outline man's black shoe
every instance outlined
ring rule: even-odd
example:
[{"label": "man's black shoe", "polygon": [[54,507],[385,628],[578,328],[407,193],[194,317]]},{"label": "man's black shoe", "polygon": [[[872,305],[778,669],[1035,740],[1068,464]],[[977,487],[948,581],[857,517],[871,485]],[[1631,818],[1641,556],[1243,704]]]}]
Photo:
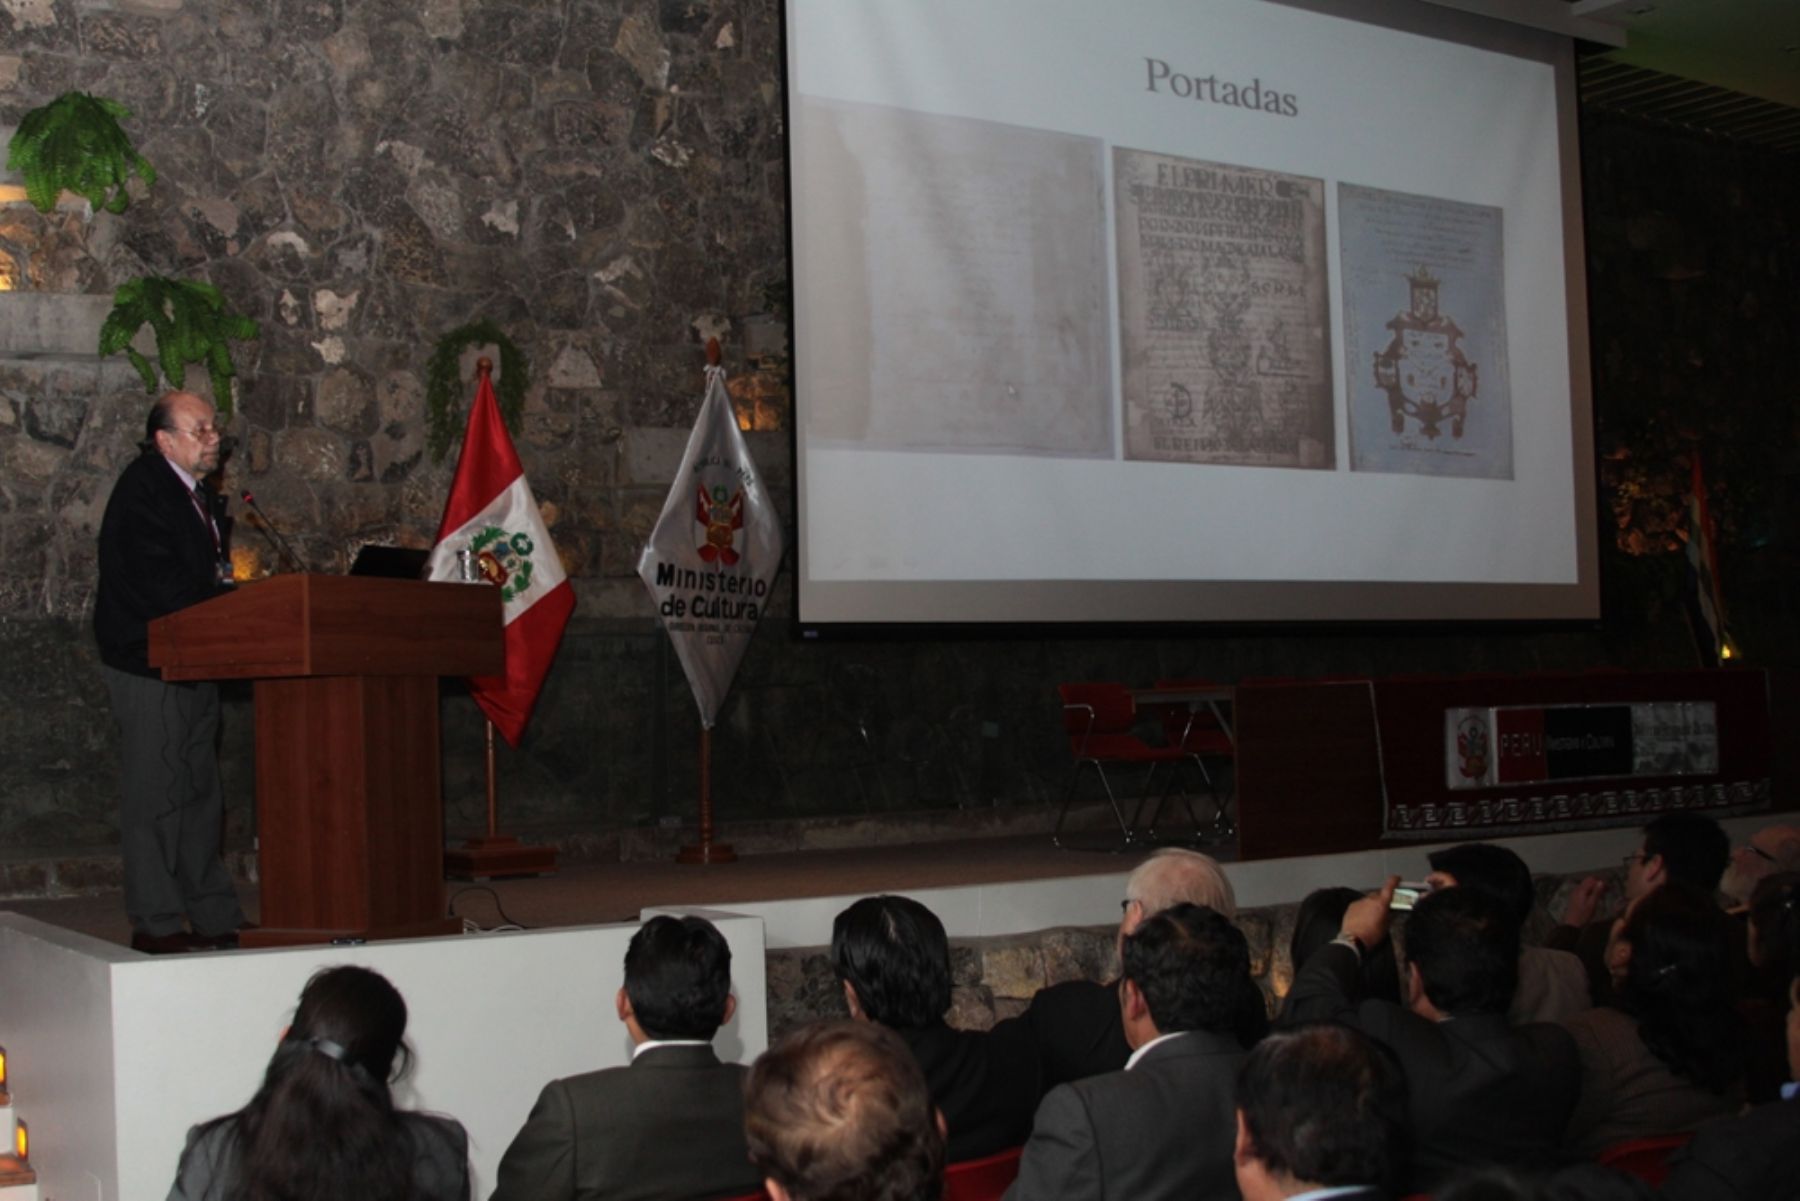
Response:
[{"label": "man's black shoe", "polygon": [[145,954],[166,954],[191,952],[200,949],[205,945],[194,935],[184,930],[178,930],[168,934],[158,935],[142,931],[133,931],[130,944],[132,949]]}]

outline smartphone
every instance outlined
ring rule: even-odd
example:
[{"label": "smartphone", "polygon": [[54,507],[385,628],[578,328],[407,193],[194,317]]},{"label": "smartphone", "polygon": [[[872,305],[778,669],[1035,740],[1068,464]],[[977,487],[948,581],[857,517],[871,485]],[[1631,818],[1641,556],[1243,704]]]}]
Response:
[{"label": "smartphone", "polygon": [[1432,891],[1431,886],[1424,882],[1402,882],[1396,886],[1390,904],[1390,909],[1396,911],[1411,911],[1420,898]]}]

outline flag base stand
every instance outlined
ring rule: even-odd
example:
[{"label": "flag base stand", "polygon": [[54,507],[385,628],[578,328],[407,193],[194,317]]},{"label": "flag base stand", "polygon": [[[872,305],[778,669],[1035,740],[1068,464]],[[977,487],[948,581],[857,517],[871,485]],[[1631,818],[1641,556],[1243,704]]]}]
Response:
[{"label": "flag base stand", "polygon": [[444,869],[447,878],[475,880],[555,874],[556,869],[556,850],[552,847],[522,844],[510,835],[469,838],[460,848],[445,852]]},{"label": "flag base stand", "polygon": [[735,862],[738,858],[732,847],[727,844],[708,842],[683,845],[676,854],[676,862],[683,864],[703,864]]},{"label": "flag base stand", "polygon": [[526,845],[509,835],[503,835],[497,832],[497,794],[494,727],[490,720],[486,725],[487,835],[468,839],[461,848],[444,852],[443,872],[447,878],[474,880],[554,874],[556,867],[556,853],[554,847]]}]

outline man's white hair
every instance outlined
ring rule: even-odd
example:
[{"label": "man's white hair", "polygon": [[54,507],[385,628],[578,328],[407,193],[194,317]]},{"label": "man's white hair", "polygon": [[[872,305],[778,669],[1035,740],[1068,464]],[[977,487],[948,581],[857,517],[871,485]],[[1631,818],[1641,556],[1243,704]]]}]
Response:
[{"label": "man's white hair", "polygon": [[1181,848],[1163,848],[1154,852],[1136,867],[1128,878],[1125,889],[1126,899],[1138,903],[1147,917],[1184,902],[1207,906],[1234,922],[1236,917],[1236,901],[1232,887],[1218,862],[1206,854]]}]

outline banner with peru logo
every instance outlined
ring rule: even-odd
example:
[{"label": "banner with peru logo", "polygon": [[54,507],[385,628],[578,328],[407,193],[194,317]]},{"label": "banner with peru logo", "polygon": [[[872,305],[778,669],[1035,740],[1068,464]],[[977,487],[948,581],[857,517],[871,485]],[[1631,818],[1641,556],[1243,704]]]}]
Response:
[{"label": "banner with peru logo", "polygon": [[519,457],[506,430],[492,386],[487,363],[483,360],[458,464],[427,571],[430,581],[454,581],[460,578],[459,552],[467,551],[480,578],[502,590],[506,671],[501,676],[468,678],[471,694],[509,745],[517,748],[574,607],[574,594],[524,474]]},{"label": "banner with peru logo", "polygon": [[767,607],[785,548],[780,518],[758,475],[737,422],[724,383],[724,369],[716,365],[706,368],[707,387],[701,410],[668,497],[638,563],[638,574],[649,590],[693,690],[704,728],[711,730],[758,620]]}]

